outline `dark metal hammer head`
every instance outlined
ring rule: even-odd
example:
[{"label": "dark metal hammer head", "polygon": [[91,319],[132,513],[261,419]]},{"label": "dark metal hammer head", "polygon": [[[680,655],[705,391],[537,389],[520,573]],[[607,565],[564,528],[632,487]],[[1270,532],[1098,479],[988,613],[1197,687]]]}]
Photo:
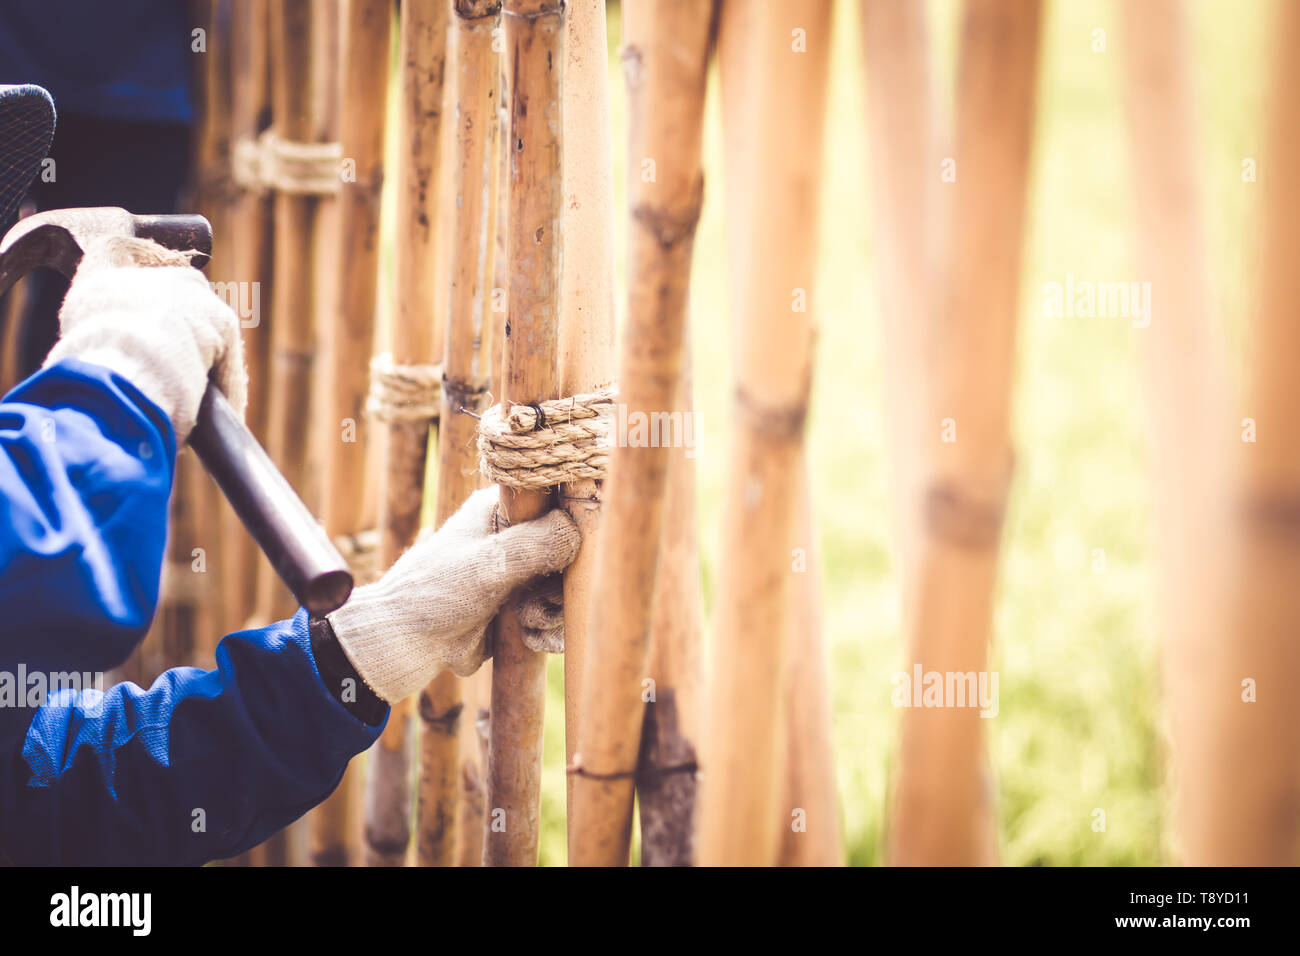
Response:
[{"label": "dark metal hammer head", "polygon": [[148,238],[170,249],[197,252],[190,264],[200,268],[208,262],[212,245],[212,228],[207,219],[198,215],[134,215],[118,207],[74,208],[41,212],[19,221],[0,241],[0,295],[4,294],[18,279],[38,268],[53,268],[69,277],[74,274],[88,243],[95,239],[115,236]]}]

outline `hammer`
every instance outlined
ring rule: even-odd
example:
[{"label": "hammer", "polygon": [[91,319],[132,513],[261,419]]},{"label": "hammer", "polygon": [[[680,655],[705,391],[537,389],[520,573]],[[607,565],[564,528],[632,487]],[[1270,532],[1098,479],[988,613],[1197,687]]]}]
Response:
[{"label": "hammer", "polygon": [[[217,388],[209,382],[189,443],[297,601],[314,615],[322,615],[343,605],[352,591],[353,579],[347,564],[312,515]],[[0,296],[20,278],[36,268],[51,267],[72,278],[90,239],[111,236],[138,236],[179,251],[198,251],[190,262],[199,268],[209,261],[213,236],[210,222],[198,215],[137,216],[117,207],[52,210],[21,219],[0,241]]]}]

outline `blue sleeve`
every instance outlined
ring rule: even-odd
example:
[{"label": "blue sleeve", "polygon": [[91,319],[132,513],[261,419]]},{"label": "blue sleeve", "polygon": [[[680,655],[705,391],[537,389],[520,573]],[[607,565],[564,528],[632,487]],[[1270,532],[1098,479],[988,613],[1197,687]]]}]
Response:
[{"label": "blue sleeve", "polygon": [[336,787],[350,759],[373,744],[382,729],[359,722],[329,694],[316,669],[304,610],[289,621],[229,635],[219,645],[215,672],[181,667],[165,672],[147,692],[128,682],[104,692],[66,690],[36,712],[20,753],[5,754],[0,769],[0,849],[18,865],[197,864],[228,857],[255,846],[321,801]]},{"label": "blue sleeve", "polygon": [[0,402],[0,624],[0,668],[23,661],[30,670],[109,669],[125,660],[148,627],[156,606],[176,452],[175,437],[167,416],[125,379],[102,367],[67,359],[28,378]]}]

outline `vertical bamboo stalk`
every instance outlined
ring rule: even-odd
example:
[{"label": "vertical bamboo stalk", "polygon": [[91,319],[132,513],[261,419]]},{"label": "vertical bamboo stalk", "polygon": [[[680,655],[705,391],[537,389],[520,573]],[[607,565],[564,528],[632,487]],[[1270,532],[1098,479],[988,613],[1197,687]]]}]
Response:
[{"label": "vertical bamboo stalk", "polygon": [[[491,285],[493,274],[499,64],[493,48],[493,33],[500,25],[500,0],[453,0],[456,105],[454,119],[455,147],[453,164],[454,227],[450,237],[450,308],[447,313],[444,361],[444,388],[438,435],[437,523],[441,526],[477,488],[476,417],[486,407],[491,375],[492,336]],[[460,746],[463,717],[462,682],[451,672],[438,675],[420,695],[419,712],[422,719],[418,858],[421,865],[451,866],[458,858],[458,839],[472,842],[482,854],[480,834],[470,831],[459,835],[461,782],[464,771]],[[476,768],[476,752],[465,755]]]},{"label": "vertical bamboo stalk", "polygon": [[[919,469],[926,436],[932,433],[924,398],[929,375],[928,348],[939,304],[931,286],[941,275],[936,260],[946,222],[939,210],[939,118],[929,53],[930,37],[925,5],[905,0],[865,0],[861,5],[868,127],[870,144],[874,227],[886,378],[887,416],[894,494],[897,500],[895,536],[901,570],[903,632],[911,643],[916,637],[918,556],[924,533],[922,492]],[[910,661],[921,653],[909,647],[906,652]],[[910,799],[896,792],[893,799]]]},{"label": "vertical bamboo stalk", "polygon": [[[273,216],[271,195],[266,190],[245,186],[237,193],[230,216],[230,251],[227,268],[214,275],[218,280],[233,284],[233,299],[238,303],[249,382],[249,399],[245,417],[250,430],[264,444],[266,439],[271,290],[273,245]],[[231,136],[235,143],[254,141],[271,122],[269,71],[269,12],[266,0],[243,0],[233,5],[231,33],[232,39]],[[228,629],[243,627],[252,612],[261,553],[230,507],[224,507],[222,528],[223,590]]]},{"label": "vertical bamboo stalk", "polygon": [[[448,37],[449,4],[443,0],[420,0],[400,6],[400,84],[397,242],[395,248],[396,313],[391,331],[391,354],[396,365],[433,364],[441,355],[439,292],[434,267],[438,232],[441,141],[443,136],[443,95]],[[406,862],[411,818],[411,741],[412,700],[395,704],[383,735],[368,757],[366,812],[366,861],[370,866],[400,866]],[[417,538],[420,524],[430,426],[429,422],[390,422],[388,426],[380,524],[380,565],[388,567]]]},{"label": "vertical bamboo stalk", "polygon": [[844,863],[834,759],[831,693],[821,605],[821,571],[807,460],[799,475],[798,506],[791,558],[797,574],[789,609],[786,681],[785,787],[776,817],[782,839],[777,862],[789,866],[835,866]]},{"label": "vertical bamboo stalk", "polygon": [[[318,499],[317,469],[313,467],[310,420],[314,379],[313,370],[317,346],[318,283],[316,279],[314,249],[322,198],[317,195],[279,192],[274,196],[275,248],[268,398],[267,449],[287,479],[310,506]],[[332,29],[314,9],[313,0],[289,0],[271,6],[273,110],[276,131],[281,138],[290,142],[315,143],[318,120],[313,111],[315,100],[313,58],[320,32]],[[269,622],[292,614],[296,610],[292,597],[267,562],[260,563],[256,618]]]},{"label": "vertical bamboo stalk", "polygon": [[926,343],[935,310],[932,282],[937,275],[935,255],[941,241],[943,221],[938,209],[939,190],[938,113],[929,54],[930,37],[925,4],[906,0],[863,0],[861,14],[871,168],[877,280],[879,285],[889,434],[894,495],[898,498],[896,537],[903,577],[903,616],[905,631],[911,634],[917,542],[920,536],[922,508],[916,475],[923,437],[929,431],[920,394],[928,377]]},{"label": "vertical bamboo stalk", "polygon": [[[606,23],[604,0],[567,0],[564,87],[564,270],[561,279],[558,359],[561,395],[586,394],[611,383],[614,372],[614,245],[613,178]],[[564,575],[565,644],[564,652],[566,764],[573,762],[580,723],[581,675],[587,646],[600,510],[600,482],[589,480],[566,485],[559,491],[565,507],[583,533],[583,546]],[[573,778],[567,780],[568,804],[571,809]]]},{"label": "vertical bamboo stalk", "polygon": [[681,414],[683,442],[671,447],[651,620],[649,673],[654,693],[645,711],[636,778],[643,866],[688,866],[693,863],[701,710],[703,608],[696,526],[694,418],[689,347],[685,346],[682,376],[672,415]]},{"label": "vertical bamboo stalk", "polygon": [[[1222,663],[1210,708],[1221,713],[1216,733],[1204,742],[1213,771],[1188,782],[1185,827],[1188,862],[1212,865],[1295,865],[1300,852],[1300,706],[1294,690],[1300,681],[1300,642],[1296,638],[1300,609],[1300,545],[1300,450],[1293,433],[1300,410],[1300,333],[1295,320],[1296,301],[1300,301],[1300,186],[1294,179],[1300,156],[1300,68],[1294,53],[1300,38],[1300,8],[1283,3],[1277,26],[1263,185],[1265,192],[1259,296],[1250,352],[1253,375],[1246,391],[1245,414],[1254,419],[1257,442],[1238,446],[1244,481],[1245,509],[1244,548],[1231,605],[1233,626],[1215,657]],[[1203,782],[1206,788],[1199,796],[1189,790]]]},{"label": "vertical bamboo stalk", "polygon": [[[323,353],[330,359],[323,380],[326,412],[321,423],[324,471],[321,515],[329,535],[356,535],[364,530],[364,507],[370,496],[367,484],[367,455],[375,450],[363,414],[376,321],[380,248],[380,204],[384,174],[385,125],[390,72],[392,0],[344,0],[342,12],[341,61],[342,65],[340,141],[350,175],[344,178],[338,198],[339,269],[332,275],[338,285],[333,315],[323,331],[329,343]],[[350,835],[357,817],[354,776],[350,771],[335,792],[311,813],[311,855],[314,865],[349,865]]]},{"label": "vertical bamboo stalk", "polygon": [[1166,662],[1179,858],[1192,865],[1294,865],[1300,846],[1300,712],[1291,689],[1300,678],[1300,647],[1293,638],[1300,605],[1295,584],[1300,568],[1295,536],[1300,464],[1290,429],[1300,408],[1295,392],[1300,344],[1295,328],[1296,259],[1300,252],[1300,189],[1290,180],[1300,149],[1295,90],[1300,77],[1292,52],[1300,34],[1300,10],[1281,5],[1268,132],[1258,185],[1243,188],[1264,190],[1259,296],[1248,337],[1247,380],[1240,428],[1228,419],[1222,345],[1210,306],[1217,299],[1207,278],[1203,195],[1197,179],[1196,113],[1185,14],[1179,4],[1157,2],[1124,9],[1130,45],[1130,130],[1134,148],[1139,236],[1151,285],[1149,325],[1138,330],[1146,376],[1169,641]]},{"label": "vertical bamboo stalk", "polygon": [[[922,539],[917,543],[916,612],[908,642],[908,670],[982,674],[987,671],[1002,518],[1012,474],[1010,408],[1023,221],[1032,136],[1040,9],[1038,0],[969,0],[962,29],[956,124],[956,182],[952,184],[952,232],[942,304],[935,331],[946,347],[936,351],[927,395],[918,493],[923,501]],[[894,862],[907,865],[990,863],[995,853],[991,782],[984,757],[980,710],[972,707],[904,708],[890,851]]]},{"label": "vertical bamboo stalk", "polygon": [[[712,22],[712,6],[679,0],[649,0],[625,8],[623,61],[629,100],[629,300],[619,377],[620,401],[628,416],[662,414],[672,409],[681,378],[693,238],[703,196],[701,157],[704,100]],[[635,773],[641,738],[653,597],[671,449],[619,441],[611,451],[610,470],[603,490],[601,547],[598,551],[587,655],[583,670],[578,752],[573,761],[571,862],[578,865],[625,865],[628,861]]]},{"label": "vertical bamboo stalk", "polygon": [[[559,312],[562,135],[561,77],[563,68],[564,8],[562,0],[509,0],[503,5],[512,151],[509,184],[509,314],[506,322],[501,402],[510,404],[542,401],[557,397],[556,351]],[[484,855],[486,865],[534,865],[537,861],[540,814],[540,785],[545,697],[546,656],[525,647],[517,606],[508,603],[496,620]],[[545,512],[552,501],[551,493],[501,488],[501,511],[508,522],[526,521]]]},{"label": "vertical bamboo stalk", "polygon": [[[320,302],[319,248],[324,228],[320,210],[329,201],[318,195],[280,192],[274,196],[274,266],[266,443],[269,455],[310,508],[319,496],[311,416],[316,385],[314,370]],[[337,30],[337,5],[319,0],[288,0],[271,6],[272,101],[276,132],[285,141],[304,143],[318,142],[324,119],[318,112],[323,96],[318,87],[326,80],[318,64],[330,32]],[[296,604],[267,561],[260,562],[254,617],[260,624],[288,617],[296,611]],[[267,842],[264,859],[272,865],[298,862],[305,834],[283,832]]]},{"label": "vertical bamboo stalk", "polygon": [[[486,779],[490,739],[492,678],[493,667],[490,659],[473,675],[462,682],[464,710],[471,717],[461,723],[460,751],[462,760],[460,837],[457,863],[461,866],[481,866],[484,861],[485,826],[487,822],[486,801]],[[504,81],[503,57],[498,56],[496,81],[498,93],[495,151],[495,162],[492,217],[494,237],[493,269],[491,287],[491,347],[484,350],[489,366],[489,394],[499,394],[504,354],[508,262],[507,253],[509,201],[506,195],[511,155],[509,135],[508,89]],[[480,477],[480,486],[487,480]]]},{"label": "vertical bamboo stalk", "polygon": [[[204,137],[213,161],[212,174],[205,177],[200,201],[213,225],[213,265],[208,266],[208,277],[224,274],[231,266],[233,250],[231,227],[235,191],[231,174],[231,155],[233,134],[232,95],[234,59],[233,48],[233,3],[215,0],[211,7],[209,43],[219,45],[215,58],[208,63],[206,85],[207,116]],[[199,576],[195,626],[195,655],[191,663],[210,668],[217,643],[231,623],[221,602],[225,564],[222,516],[229,508],[207,472],[196,461],[188,486],[197,508],[194,545],[185,557],[192,573]]]},{"label": "vertical bamboo stalk", "polygon": [[726,118],[729,179],[763,186],[752,229],[746,220],[755,198],[728,188],[730,286],[738,336],[733,446],[728,497],[723,516],[723,546],[706,747],[707,770],[701,786],[700,861],[705,864],[768,865],[777,861],[781,770],[784,764],[785,683],[793,589],[790,544],[795,537],[815,330],[808,302],[814,279],[831,3],[777,2],[758,7],[725,5],[718,44],[725,97],[739,85],[748,94]]}]

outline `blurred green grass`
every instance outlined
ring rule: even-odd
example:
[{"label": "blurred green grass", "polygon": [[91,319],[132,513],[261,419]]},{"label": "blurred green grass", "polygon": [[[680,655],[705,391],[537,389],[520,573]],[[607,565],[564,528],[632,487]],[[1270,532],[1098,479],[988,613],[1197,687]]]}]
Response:
[{"label": "blurred green grass", "polygon": [[[1075,277],[1109,281],[1141,280],[1131,237],[1131,181],[1124,111],[1124,32],[1117,1],[1062,0],[1047,4],[1041,59],[1036,149],[1024,259],[1014,430],[1019,465],[1007,524],[995,618],[994,667],[1000,672],[1000,715],[986,727],[995,777],[1001,863],[1013,865],[1151,865],[1172,861],[1159,694],[1159,621],[1152,599],[1150,502],[1133,331],[1123,319],[1048,319],[1040,309],[1042,283]],[[820,332],[809,449],[825,570],[825,620],[830,651],[839,790],[848,863],[884,862],[889,783],[897,725],[889,694],[902,647],[883,383],[875,239],[872,228],[863,88],[856,3],[840,1],[834,23],[818,282]],[[1201,163],[1210,212],[1210,245],[1221,311],[1235,327],[1245,298],[1253,260],[1251,191],[1240,179],[1241,158],[1257,155],[1273,5],[1200,0],[1192,4],[1193,56],[1201,113]],[[718,557],[718,527],[726,462],[730,348],[723,193],[725,174],[715,74],[711,86],[705,153],[706,203],[698,234],[691,293],[692,341],[697,361],[700,532],[707,602]],[[543,796],[542,864],[565,863],[562,664],[551,660]],[[619,288],[626,289],[625,233],[626,105],[617,57],[621,33],[617,6],[609,11]],[[960,7],[956,0],[930,0],[937,75],[950,88]],[[876,410],[858,430],[848,432],[833,410],[851,405]],[[1095,808],[1106,811],[1106,832],[1092,830]],[[1106,51],[1092,50],[1096,29],[1105,30]],[[1104,550],[1105,571],[1094,571],[1095,548]]]}]

